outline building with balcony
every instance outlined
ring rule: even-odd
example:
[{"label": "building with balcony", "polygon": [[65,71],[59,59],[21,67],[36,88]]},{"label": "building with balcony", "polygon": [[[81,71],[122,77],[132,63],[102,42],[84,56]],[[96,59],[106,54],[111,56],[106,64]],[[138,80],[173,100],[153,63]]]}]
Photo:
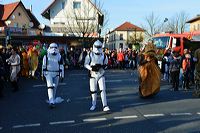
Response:
[{"label": "building with balcony", "polygon": [[135,49],[134,45],[135,46],[138,43],[143,40],[145,31],[141,28],[137,26],[130,23],[130,22],[126,22],[124,23],[113,30],[108,32],[105,37],[105,43],[107,48],[112,49],[116,49],[123,48],[121,49],[131,48]]},{"label": "building with balcony", "polygon": [[[96,4],[91,2],[90,0],[53,0],[51,4],[42,12],[42,16],[50,21],[50,25],[51,32],[47,33],[48,32],[43,33],[49,35],[54,34],[58,34],[62,36],[73,37],[79,37],[86,38],[91,37],[96,38],[100,36],[100,34],[101,28],[103,24],[103,20],[104,16],[101,11],[97,8]],[[77,46],[75,45],[81,45],[81,42],[77,42],[75,39],[72,43],[72,40],[70,45],[71,45]]]}]

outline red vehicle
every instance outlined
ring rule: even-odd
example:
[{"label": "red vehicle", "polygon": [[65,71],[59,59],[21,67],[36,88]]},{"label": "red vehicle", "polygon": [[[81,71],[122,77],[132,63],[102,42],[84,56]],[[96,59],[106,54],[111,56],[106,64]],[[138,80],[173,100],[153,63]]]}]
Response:
[{"label": "red vehicle", "polygon": [[179,51],[181,55],[182,53],[183,55],[184,45],[184,41],[186,41],[186,38],[190,35],[188,34],[174,34],[168,33],[164,33],[162,34],[157,34],[153,37],[153,41],[156,46],[159,50],[160,51],[164,52],[168,49],[172,49],[176,51]]},{"label": "red vehicle", "polygon": [[[156,34],[153,38],[154,46],[155,44],[158,50],[157,52],[158,58],[158,60],[161,61],[164,53],[169,49],[173,49],[173,51],[181,52],[179,53],[182,55],[183,55],[184,49],[189,49],[193,51],[200,47],[200,31],[198,32],[187,32],[182,34],[164,33],[160,34]],[[161,62],[159,62],[159,65],[161,65]]]}]

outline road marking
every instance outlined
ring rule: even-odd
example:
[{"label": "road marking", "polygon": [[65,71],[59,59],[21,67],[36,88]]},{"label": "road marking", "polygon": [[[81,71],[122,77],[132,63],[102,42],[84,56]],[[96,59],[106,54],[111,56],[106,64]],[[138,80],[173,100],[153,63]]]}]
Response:
[{"label": "road marking", "polygon": [[75,123],[75,120],[70,120],[72,121],[61,121],[53,122],[49,122],[50,125],[54,125],[63,124],[68,124]]},{"label": "road marking", "polygon": [[2,128],[4,127],[0,127],[0,130],[4,129]]},{"label": "road marking", "polygon": [[[46,84],[41,84],[37,85],[33,85],[34,88],[39,87],[46,87]],[[66,83],[59,83],[60,86],[62,86],[66,85]]]},{"label": "road marking", "polygon": [[175,116],[179,116],[188,115],[192,115],[192,113],[172,113],[169,115]]},{"label": "road marking", "polygon": [[123,105],[120,107],[124,107],[137,106],[147,104],[150,102],[145,102],[147,103],[135,103],[131,104]]},{"label": "road marking", "polygon": [[[41,125],[40,123],[36,123],[34,124],[30,124],[20,125],[16,125],[12,126],[12,128],[16,128],[31,127],[37,127]],[[109,119],[105,118],[90,118],[88,119],[83,119],[83,122],[92,122],[105,121]],[[76,123],[75,122],[75,120],[71,120],[69,121],[61,121],[53,122],[49,122],[50,125],[68,124]],[[128,116],[118,116],[112,118],[114,119],[131,119],[138,118],[138,116],[136,115],[132,115]],[[182,116],[186,115],[190,116],[193,114],[191,113],[170,113],[171,116]],[[161,113],[162,114],[145,114],[142,116],[147,117],[154,117],[165,116],[165,115]],[[200,112],[195,113],[199,115],[200,115]],[[4,129],[2,128],[4,127],[0,127],[0,130]]]},{"label": "road marking", "polygon": [[114,117],[114,119],[128,119],[137,118],[139,116],[134,115],[132,116],[124,116]]},{"label": "road marking", "polygon": [[13,126],[13,128],[17,128],[28,127],[35,127],[40,126],[40,123],[35,123],[37,124],[31,124],[21,125],[17,125]]},{"label": "road marking", "polygon": [[122,82],[122,80],[106,80],[105,82],[109,83],[112,82]]},{"label": "road marking", "polygon": [[144,117],[155,117],[164,116],[164,114],[148,114],[144,115]]},{"label": "road marking", "polygon": [[108,119],[106,118],[95,118],[91,119],[83,119],[83,122],[91,122],[100,121],[104,121]]}]

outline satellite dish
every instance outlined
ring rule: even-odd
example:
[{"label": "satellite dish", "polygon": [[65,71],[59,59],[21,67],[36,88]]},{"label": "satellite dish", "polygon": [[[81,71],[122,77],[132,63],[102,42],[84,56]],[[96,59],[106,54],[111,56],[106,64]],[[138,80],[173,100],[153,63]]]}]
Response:
[{"label": "satellite dish", "polygon": [[15,19],[15,15],[13,15],[11,17],[13,21]]},{"label": "satellite dish", "polygon": [[9,20],[5,21],[5,22],[7,26],[11,24],[11,22],[12,21]]},{"label": "satellite dish", "polygon": [[34,22],[29,22],[29,27],[32,28],[34,24],[32,23]]},{"label": "satellite dish", "polygon": [[39,29],[43,29],[42,30],[45,28],[45,24],[40,24],[39,27]]}]

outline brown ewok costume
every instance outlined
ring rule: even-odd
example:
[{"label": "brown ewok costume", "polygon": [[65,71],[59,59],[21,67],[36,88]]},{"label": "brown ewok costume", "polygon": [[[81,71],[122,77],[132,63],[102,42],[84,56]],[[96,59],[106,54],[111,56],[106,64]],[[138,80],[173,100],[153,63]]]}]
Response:
[{"label": "brown ewok costume", "polygon": [[139,81],[139,93],[141,97],[145,98],[153,96],[157,94],[160,90],[160,82],[161,76],[160,69],[157,62],[156,53],[156,47],[152,44],[148,44],[145,48],[145,52],[140,56],[144,56],[141,59],[139,69],[138,67]]}]

